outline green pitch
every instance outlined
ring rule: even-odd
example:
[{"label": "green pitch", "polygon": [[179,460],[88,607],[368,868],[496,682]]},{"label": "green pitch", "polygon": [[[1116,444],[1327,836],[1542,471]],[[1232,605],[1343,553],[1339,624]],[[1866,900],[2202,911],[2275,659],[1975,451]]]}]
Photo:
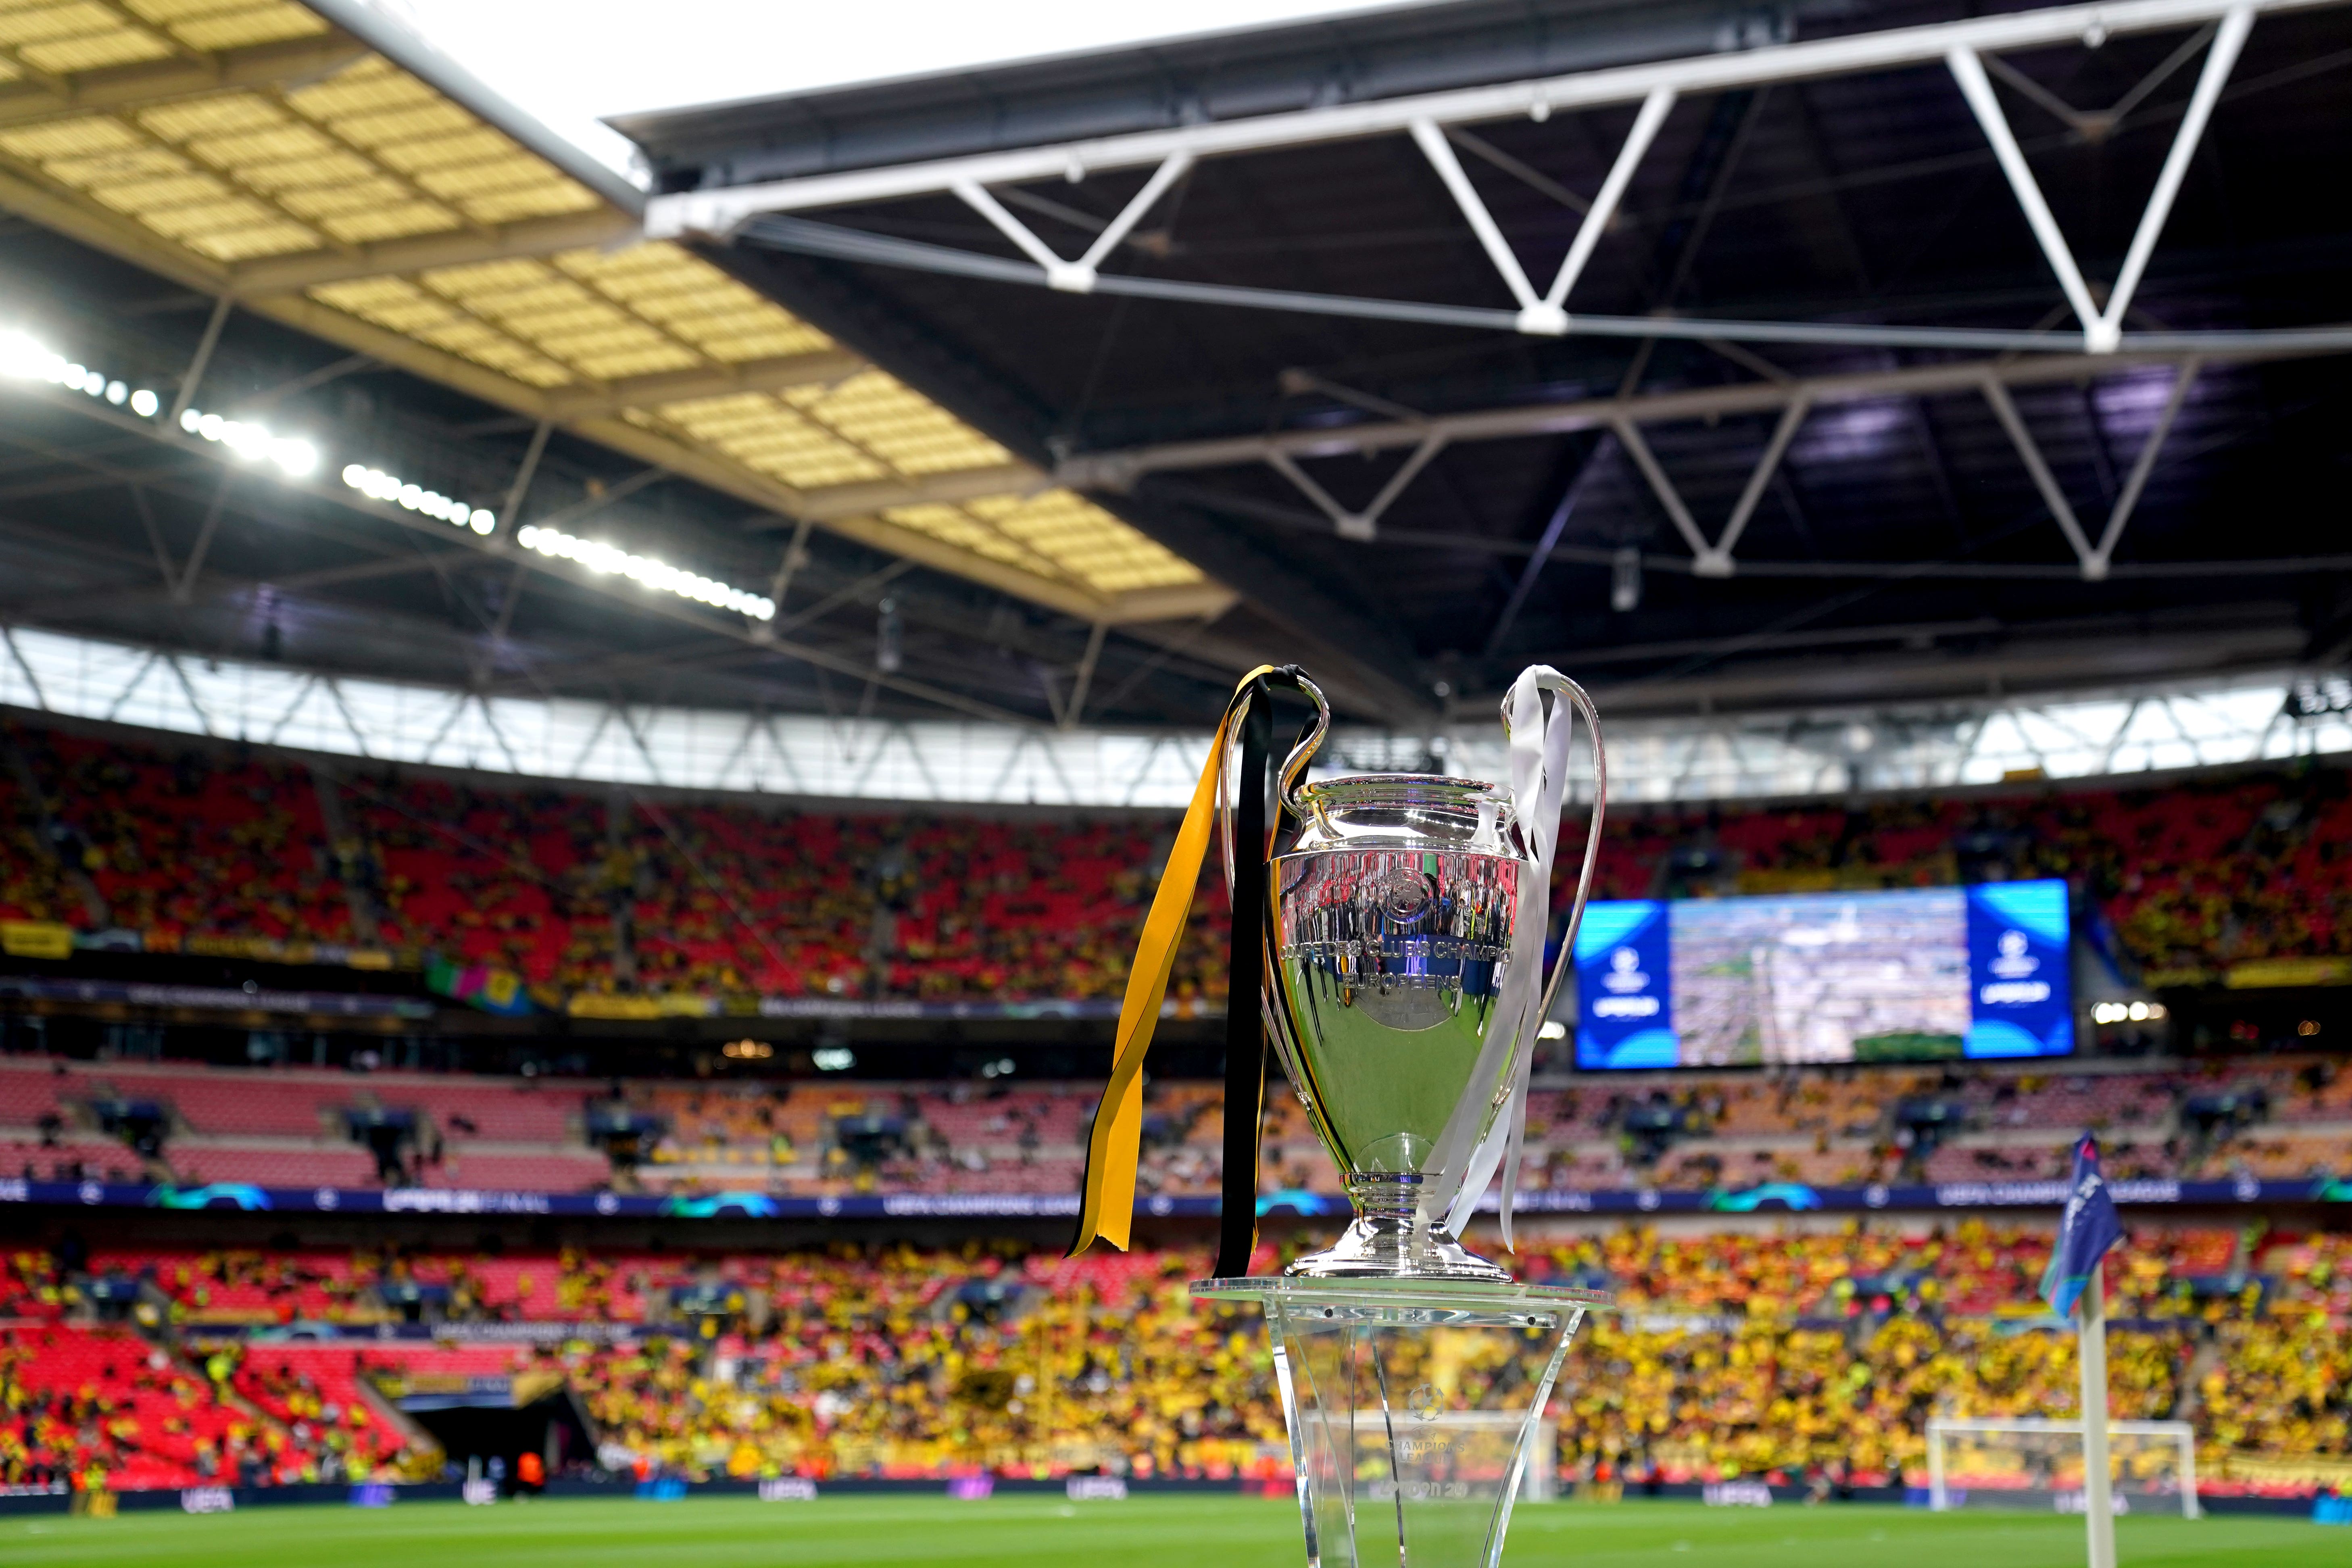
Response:
[{"label": "green pitch", "polygon": [[[903,1495],[768,1504],[736,1499],[657,1502],[602,1499],[468,1507],[408,1502],[380,1510],[320,1506],[268,1508],[224,1517],[136,1512],[108,1520],[0,1518],[0,1563],[11,1568],[888,1568],[933,1564],[1000,1568],[1304,1568],[1297,1510],[1287,1500],[1166,1496],[1076,1505],[1032,1494],[971,1503]],[[1562,1503],[1517,1510],[1506,1560],[1510,1568],[1693,1568],[1718,1563],[1747,1568],[2080,1568],[2085,1554],[2081,1521],[2051,1515],[1977,1512],[1939,1516],[1892,1507],[1783,1506],[1756,1510],[1632,1501],[1611,1508]],[[2123,1568],[2284,1568],[2352,1562],[2352,1532],[2288,1518],[2129,1519],[2117,1521]]]}]

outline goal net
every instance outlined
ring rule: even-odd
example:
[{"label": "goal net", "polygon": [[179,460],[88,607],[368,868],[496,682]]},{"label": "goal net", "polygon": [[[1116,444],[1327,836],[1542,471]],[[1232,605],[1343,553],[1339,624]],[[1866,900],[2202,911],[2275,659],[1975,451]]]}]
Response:
[{"label": "goal net", "polygon": [[[1930,1508],[1939,1510],[1967,1507],[2020,1508],[2080,1512],[2084,1505],[2084,1425],[2081,1421],[2021,1418],[1949,1419],[1930,1419],[1927,1433]],[[2188,1518],[2198,1517],[2193,1428],[2183,1421],[2119,1421],[2109,1423],[2110,1484],[2115,1513],[2178,1512]]]}]

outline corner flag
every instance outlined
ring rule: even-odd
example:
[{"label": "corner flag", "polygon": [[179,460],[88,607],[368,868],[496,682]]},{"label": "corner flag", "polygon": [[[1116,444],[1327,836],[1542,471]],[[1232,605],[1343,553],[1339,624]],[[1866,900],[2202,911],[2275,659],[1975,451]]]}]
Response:
[{"label": "corner flag", "polygon": [[2060,1317],[2072,1316],[2082,1295],[2095,1276],[2102,1258],[2122,1237],[2121,1226],[2112,1195],[2104,1179],[2095,1138],[2086,1134],[2075,1147],[2068,1200],[2053,1255],[2040,1286],[2040,1293]]}]

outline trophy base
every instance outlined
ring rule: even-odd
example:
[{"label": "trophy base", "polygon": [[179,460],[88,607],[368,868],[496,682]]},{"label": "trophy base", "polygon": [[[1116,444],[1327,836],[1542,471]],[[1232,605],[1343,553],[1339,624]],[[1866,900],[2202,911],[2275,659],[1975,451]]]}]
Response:
[{"label": "trophy base", "polygon": [[1442,1225],[1423,1218],[1416,1205],[1421,1178],[1414,1176],[1358,1174],[1348,1181],[1349,1192],[1358,1209],[1357,1217],[1331,1247],[1301,1258],[1284,1269],[1285,1278],[1339,1279],[1394,1279],[1507,1283],[1513,1278],[1507,1270],[1471,1252]]},{"label": "trophy base", "polygon": [[1284,1270],[1284,1278],[1342,1279],[1444,1279],[1507,1283],[1513,1278],[1507,1270],[1474,1254],[1441,1228],[1424,1227],[1415,1237],[1411,1227],[1379,1226],[1360,1215],[1331,1247],[1298,1258]]},{"label": "trophy base", "polygon": [[1208,1303],[1262,1302],[1288,1435],[1303,1529],[1306,1568],[1498,1568],[1514,1504],[1553,1498],[1558,1478],[1558,1426],[1544,1415],[1572,1338],[1588,1311],[1608,1306],[1608,1297],[1581,1289],[1464,1280],[1325,1279],[1259,1277],[1194,1281],[1191,1293]]}]

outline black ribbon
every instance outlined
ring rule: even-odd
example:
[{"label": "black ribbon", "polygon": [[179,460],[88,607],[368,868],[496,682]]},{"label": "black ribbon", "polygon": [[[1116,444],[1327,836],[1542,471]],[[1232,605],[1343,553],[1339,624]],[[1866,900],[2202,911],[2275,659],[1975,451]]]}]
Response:
[{"label": "black ribbon", "polygon": [[[1276,913],[1270,883],[1271,860],[1286,847],[1293,826],[1275,770],[1289,753],[1272,752],[1272,683],[1281,682],[1304,694],[1299,668],[1291,664],[1252,685],[1239,730],[1241,757],[1236,782],[1225,1037],[1225,1081],[1220,1233],[1215,1278],[1245,1276],[1255,1244],[1267,1047],[1265,1026]],[[1311,712],[1289,749],[1296,752],[1314,732],[1318,718]],[[1271,835],[1266,813],[1270,800],[1276,811]]]},{"label": "black ribbon", "polygon": [[1225,1076],[1220,1238],[1214,1274],[1220,1278],[1246,1276],[1256,1237],[1256,1209],[1266,1046],[1263,1018],[1267,921],[1269,914],[1266,813],[1272,728],[1270,690],[1263,679],[1252,685],[1238,729],[1240,741],[1232,842],[1234,847],[1225,1023]]}]

